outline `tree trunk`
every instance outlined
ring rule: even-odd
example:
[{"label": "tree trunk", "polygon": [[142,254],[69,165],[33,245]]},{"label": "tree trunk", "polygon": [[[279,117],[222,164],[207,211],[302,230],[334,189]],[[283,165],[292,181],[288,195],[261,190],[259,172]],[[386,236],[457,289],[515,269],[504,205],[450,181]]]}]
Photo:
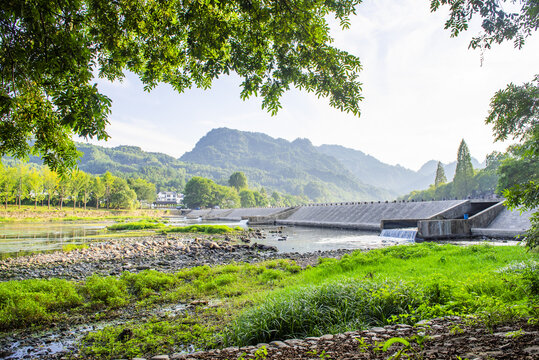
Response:
[{"label": "tree trunk", "polygon": [[59,202],[60,206],[60,210],[62,210],[63,206],[63,197],[60,197]]},{"label": "tree trunk", "polygon": [[99,199],[96,195],[96,210],[100,209],[99,208]]},{"label": "tree trunk", "polygon": [[49,192],[48,197],[48,208],[50,211],[50,203],[51,199],[51,195]]},{"label": "tree trunk", "polygon": [[37,204],[38,200],[37,199],[37,195],[35,199],[35,204],[34,208],[36,209],[37,208]]},{"label": "tree trunk", "polygon": [[84,194],[84,210],[86,210],[87,196],[86,191]]}]

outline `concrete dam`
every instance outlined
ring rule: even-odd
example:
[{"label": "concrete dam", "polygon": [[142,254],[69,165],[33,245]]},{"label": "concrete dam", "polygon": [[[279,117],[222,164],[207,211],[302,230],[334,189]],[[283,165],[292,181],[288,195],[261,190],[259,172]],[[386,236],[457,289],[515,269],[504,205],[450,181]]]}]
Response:
[{"label": "concrete dam", "polygon": [[252,225],[267,224],[318,227],[380,231],[384,229],[418,228],[418,237],[427,240],[432,239],[457,238],[479,236],[498,238],[511,238],[520,235],[530,228],[530,217],[534,211],[523,212],[511,211],[503,206],[503,201],[493,200],[448,200],[446,201],[400,202],[354,202],[319,204],[313,204],[295,207],[220,209],[211,209],[193,210],[186,214],[188,218],[201,218],[205,220],[239,221],[246,220]]}]

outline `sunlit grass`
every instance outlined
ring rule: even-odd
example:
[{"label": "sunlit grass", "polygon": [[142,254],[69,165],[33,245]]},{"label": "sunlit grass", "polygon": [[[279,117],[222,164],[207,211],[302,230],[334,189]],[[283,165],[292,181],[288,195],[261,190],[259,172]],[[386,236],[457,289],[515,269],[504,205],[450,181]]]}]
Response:
[{"label": "sunlit grass", "polygon": [[536,267],[528,267],[521,271],[502,271],[508,264],[537,259],[538,255],[519,247],[497,247],[486,245],[463,247],[449,245],[423,244],[411,246],[400,246],[346,255],[340,260],[323,259],[317,267],[306,270],[287,280],[288,286],[269,295],[257,306],[247,310],[238,317],[227,336],[227,342],[237,345],[243,345],[295,337],[316,336],[395,322],[414,323],[422,319],[448,315],[480,314],[492,321],[505,320],[521,316],[537,316],[537,302],[539,294],[539,275]]}]

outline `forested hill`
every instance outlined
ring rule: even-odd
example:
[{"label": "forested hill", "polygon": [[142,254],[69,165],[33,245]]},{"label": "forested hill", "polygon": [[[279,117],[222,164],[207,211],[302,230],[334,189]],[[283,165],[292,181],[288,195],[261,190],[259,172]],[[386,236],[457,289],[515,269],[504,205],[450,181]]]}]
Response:
[{"label": "forested hill", "polygon": [[272,188],[277,188],[288,193],[299,195],[303,194],[314,200],[342,200],[346,201],[361,200],[380,200],[394,198],[395,194],[371,185],[363,184],[338,161],[333,157],[321,153],[306,139],[298,139],[292,142],[282,139],[275,139],[262,133],[246,132],[225,128],[213,129],[200,139],[193,150],[184,154],[180,160],[186,163],[202,164],[216,167],[245,172],[250,181]]},{"label": "forested hill", "polygon": [[[146,152],[135,146],[121,146],[110,148],[77,142],[77,147],[83,154],[79,164],[79,169],[92,174],[102,174],[107,171],[121,177],[141,177],[155,184],[158,190],[175,190],[182,191],[185,184],[192,176],[200,176],[209,178],[225,186],[229,177],[234,171],[244,171],[252,188],[264,187],[269,190],[307,197],[313,201],[333,201],[380,200],[393,199],[410,191],[425,189],[434,182],[437,162],[433,160],[426,163],[416,172],[400,166],[388,165],[363,152],[336,145],[323,145],[315,148],[308,139],[297,139],[291,142],[283,139],[276,139],[262,133],[246,132],[225,128],[213,129],[200,139],[192,151],[186,153],[179,159],[162,153]],[[456,163],[445,164],[445,172],[448,180],[453,179]],[[30,162],[41,163],[41,159],[31,156]],[[476,160],[471,158],[474,168],[482,167]]]},{"label": "forested hill", "polygon": [[[324,154],[335,157],[346,168],[362,182],[368,184],[375,185],[396,193],[401,194],[416,190],[428,188],[434,181],[438,161],[432,160],[425,163],[417,172],[403,167],[399,165],[390,165],[382,162],[377,159],[358,150],[348,148],[338,145],[322,145],[316,148]],[[447,179],[451,180],[455,174],[456,162],[443,165]],[[475,169],[484,167],[484,164],[479,163],[475,158],[472,158],[472,163]]]}]

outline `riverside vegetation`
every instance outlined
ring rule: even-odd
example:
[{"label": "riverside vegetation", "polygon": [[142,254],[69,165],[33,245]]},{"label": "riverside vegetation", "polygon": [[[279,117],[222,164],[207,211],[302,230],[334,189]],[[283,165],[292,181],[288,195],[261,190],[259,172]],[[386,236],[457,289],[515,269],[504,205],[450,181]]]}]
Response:
[{"label": "riverside vegetation", "polygon": [[127,311],[153,313],[167,304],[185,304],[185,309],[159,316],[133,316],[127,323],[107,327],[88,334],[81,340],[78,353],[85,358],[128,358],[175,352],[187,349],[200,349],[234,345],[242,345],[342,332],[395,323],[414,324],[420,320],[449,315],[473,316],[474,321],[488,327],[517,318],[528,319],[533,322],[539,318],[539,292],[538,253],[519,247],[498,247],[487,245],[476,245],[465,247],[427,243],[379,249],[366,252],[357,251],[338,259],[319,259],[318,266],[302,269],[291,260],[272,260],[259,263],[238,263],[211,267],[200,266],[169,273],[148,270],[137,273],[125,272],[118,277],[93,275],[79,282],[56,279],[0,282],[0,322],[3,332],[10,332],[22,327],[47,327],[64,322],[90,322],[100,319],[115,319]]}]

